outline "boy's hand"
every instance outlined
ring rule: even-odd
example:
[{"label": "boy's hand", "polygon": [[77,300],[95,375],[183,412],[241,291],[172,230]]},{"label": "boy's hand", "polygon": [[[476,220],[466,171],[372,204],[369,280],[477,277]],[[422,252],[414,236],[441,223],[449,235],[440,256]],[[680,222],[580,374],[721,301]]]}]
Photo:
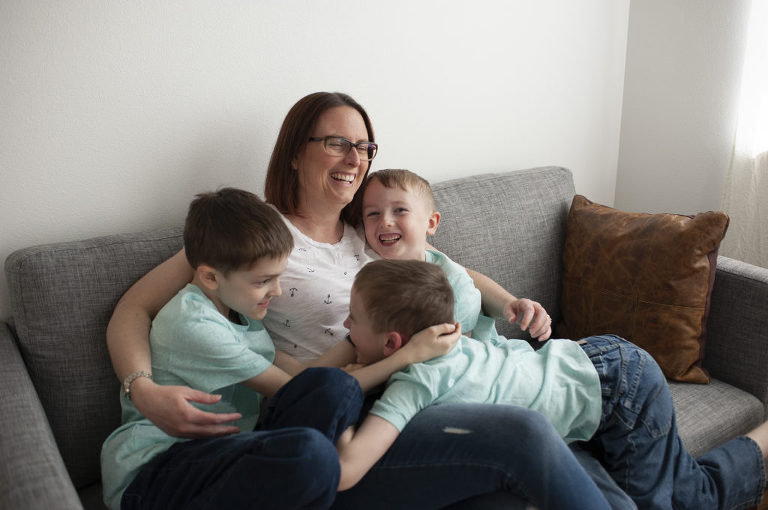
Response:
[{"label": "boy's hand", "polygon": [[221,399],[221,395],[213,395],[183,386],[167,386],[159,385],[145,378],[135,380],[131,387],[131,397],[132,401],[139,411],[155,425],[169,435],[182,438],[203,438],[221,436],[239,432],[238,427],[225,424],[243,417],[240,413],[217,414],[203,411],[193,406],[190,402],[195,402],[203,404],[214,404]]},{"label": "boy's hand", "polygon": [[547,340],[552,334],[550,317],[540,303],[524,298],[520,299],[518,298],[506,304],[503,311],[506,319],[511,323],[519,322],[520,327],[524,332],[527,328],[532,338],[536,338],[540,342]]},{"label": "boy's hand", "polygon": [[425,361],[447,354],[455,345],[461,335],[461,326],[458,322],[453,324],[446,323],[427,328],[413,335],[408,342],[402,349],[409,351],[411,363],[417,363]]}]

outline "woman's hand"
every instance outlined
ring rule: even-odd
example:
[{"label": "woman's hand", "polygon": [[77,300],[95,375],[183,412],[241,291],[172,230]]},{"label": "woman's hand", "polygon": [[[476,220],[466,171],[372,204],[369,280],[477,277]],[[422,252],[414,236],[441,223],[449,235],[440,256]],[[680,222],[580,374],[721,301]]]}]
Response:
[{"label": "woman's hand", "polygon": [[547,340],[551,335],[551,318],[540,303],[524,298],[516,298],[505,305],[503,310],[504,316],[510,323],[514,323],[519,322],[520,327],[524,332],[527,328],[532,338],[536,338],[540,342]]},{"label": "woman's hand", "polygon": [[139,378],[131,386],[131,398],[133,403],[139,411],[155,425],[169,435],[182,438],[205,438],[226,435],[239,432],[239,427],[225,424],[242,418],[241,413],[232,413],[220,414],[203,411],[193,406],[190,402],[195,402],[203,404],[214,404],[221,399],[221,395],[213,395],[183,386],[167,386],[159,385],[146,378]]},{"label": "woman's hand", "polygon": [[460,323],[456,323],[452,324],[446,323],[427,328],[413,335],[405,346],[401,350],[408,352],[410,363],[417,363],[422,362],[447,354],[455,345],[461,335],[461,327]]}]

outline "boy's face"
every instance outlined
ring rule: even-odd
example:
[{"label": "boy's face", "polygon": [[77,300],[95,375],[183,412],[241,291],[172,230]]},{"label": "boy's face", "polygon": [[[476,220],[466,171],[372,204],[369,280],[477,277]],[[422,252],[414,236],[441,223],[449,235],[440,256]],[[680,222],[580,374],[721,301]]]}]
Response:
[{"label": "boy's face", "polygon": [[258,320],[263,319],[266,314],[269,303],[272,298],[281,295],[281,291],[278,279],[280,274],[284,271],[288,260],[287,256],[278,258],[263,258],[258,260],[250,269],[233,271],[224,277],[220,272],[217,276],[219,298],[225,306],[251,319]]},{"label": "boy's face", "polygon": [[426,236],[435,233],[439,219],[439,214],[432,210],[428,210],[427,201],[416,192],[410,189],[406,191],[399,188],[387,188],[377,180],[373,180],[366,189],[363,201],[363,220],[367,242],[382,258],[404,260],[425,260]]},{"label": "boy's face", "polygon": [[373,328],[368,314],[354,286],[352,287],[350,298],[350,312],[343,325],[349,330],[349,336],[355,348],[357,363],[366,364],[374,363],[386,357],[385,352],[385,347],[387,339],[387,333],[376,333]]}]

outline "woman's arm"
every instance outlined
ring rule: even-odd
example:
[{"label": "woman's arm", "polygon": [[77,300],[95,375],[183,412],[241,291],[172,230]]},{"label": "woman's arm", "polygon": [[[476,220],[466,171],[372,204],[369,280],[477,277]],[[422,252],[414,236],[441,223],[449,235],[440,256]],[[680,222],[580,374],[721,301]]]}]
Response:
[{"label": "woman's arm", "polygon": [[519,322],[520,327],[524,332],[527,328],[532,338],[536,338],[540,341],[546,341],[551,335],[551,319],[544,308],[538,302],[523,298],[516,298],[492,279],[482,274],[467,268],[466,270],[481,293],[483,309],[487,315],[496,318],[505,318],[511,323]]},{"label": "woman's arm", "polygon": [[[162,307],[185,285],[191,281],[192,271],[182,250],[153,269],[132,286],[121,298],[116,306],[107,328],[107,343],[112,363],[118,378],[121,382],[130,374],[140,370],[151,371],[151,359],[149,341],[149,332],[152,319]],[[240,418],[238,413],[218,414],[204,412],[191,405],[190,401],[206,404],[216,403],[221,397],[180,386],[161,386],[144,377],[140,377],[131,384],[131,400],[141,413],[166,433],[179,437],[205,437],[228,434],[239,431],[236,427],[221,424]]]}]

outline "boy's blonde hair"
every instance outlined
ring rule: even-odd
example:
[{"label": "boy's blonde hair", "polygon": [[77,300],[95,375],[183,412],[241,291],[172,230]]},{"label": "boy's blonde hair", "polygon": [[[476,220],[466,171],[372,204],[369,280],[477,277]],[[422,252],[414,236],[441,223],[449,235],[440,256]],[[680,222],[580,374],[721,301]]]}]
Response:
[{"label": "boy's blonde hair", "polygon": [[251,193],[237,188],[224,188],[217,191],[198,194],[190,205],[184,228],[184,245],[187,258],[191,266],[195,269],[204,264],[210,266],[226,275],[232,271],[248,269],[261,258],[277,258],[289,255],[293,248],[293,238],[278,212]]},{"label": "boy's blonde hair", "polygon": [[413,334],[433,325],[453,322],[454,293],[442,269],[437,265],[415,260],[386,260],[382,259],[367,263],[357,274],[354,281],[354,289],[361,300],[370,319],[374,331],[378,333],[396,331],[408,339]]},{"label": "boy's blonde hair", "polygon": [[404,169],[385,169],[370,173],[365,184],[366,188],[372,180],[379,181],[384,187],[392,189],[396,187],[406,191],[412,190],[417,193],[424,199],[429,212],[435,211],[435,199],[430,185],[427,180],[408,170]]}]

